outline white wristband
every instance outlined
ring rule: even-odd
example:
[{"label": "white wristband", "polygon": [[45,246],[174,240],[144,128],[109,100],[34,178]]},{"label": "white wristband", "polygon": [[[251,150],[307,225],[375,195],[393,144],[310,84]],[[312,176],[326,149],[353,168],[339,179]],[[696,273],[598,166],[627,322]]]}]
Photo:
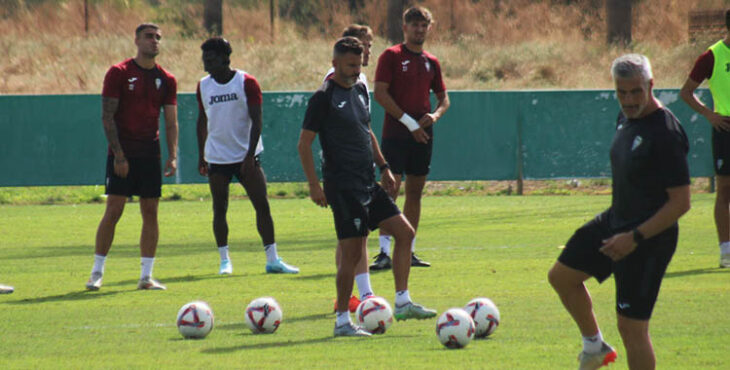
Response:
[{"label": "white wristband", "polygon": [[402,123],[412,132],[419,129],[420,127],[417,121],[410,116],[406,113],[405,113],[400,117],[399,121]]}]

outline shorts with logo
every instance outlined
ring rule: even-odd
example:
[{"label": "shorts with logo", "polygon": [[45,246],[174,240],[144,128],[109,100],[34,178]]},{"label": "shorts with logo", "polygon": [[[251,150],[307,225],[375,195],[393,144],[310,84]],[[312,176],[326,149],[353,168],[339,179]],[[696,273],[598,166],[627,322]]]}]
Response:
[{"label": "shorts with logo", "polygon": [[591,275],[601,283],[613,272],[616,288],[616,311],[623,316],[639,320],[646,320],[650,318],[657,299],[663,277],[667,267],[676,249],[678,237],[678,229],[676,225],[651,238],[647,239],[640,243],[633,252],[620,261],[614,262],[599,251],[603,241],[618,233],[627,230],[614,230],[609,226],[608,213],[604,212],[578,229],[569,240],[558,259],[564,265]]},{"label": "shorts with logo", "polygon": [[717,175],[730,175],[730,132],[720,131],[713,129],[712,132],[712,142],[713,166]]},{"label": "shorts with logo", "polygon": [[[219,174],[224,176],[227,178],[227,182],[230,182],[234,175],[240,183],[242,180],[241,168],[242,169],[243,162],[235,162],[237,163],[224,164],[220,164],[208,163],[208,172],[209,176],[213,174]],[[257,168],[260,168],[261,165],[260,160],[260,156],[256,155],[254,158],[254,163]]]},{"label": "shorts with logo", "polygon": [[375,230],[382,221],[401,213],[397,206],[389,195],[375,182],[370,188],[360,190],[338,187],[337,184],[325,181],[324,190],[327,201],[333,211],[336,232],[338,240],[355,237],[366,237],[370,230]]},{"label": "shorts with logo", "polygon": [[127,158],[129,171],[125,179],[114,174],[114,156],[108,154],[106,169],[105,190],[105,194],[112,195],[120,195],[128,197],[133,195],[137,195],[142,198],[159,198],[161,194],[162,176],[160,159],[156,157],[140,158]]},{"label": "shorts with logo", "polygon": [[431,137],[426,144],[416,142],[413,138],[406,139],[382,138],[382,153],[389,165],[393,174],[399,175],[403,174],[417,176],[426,176],[430,170],[433,142],[433,137]]}]

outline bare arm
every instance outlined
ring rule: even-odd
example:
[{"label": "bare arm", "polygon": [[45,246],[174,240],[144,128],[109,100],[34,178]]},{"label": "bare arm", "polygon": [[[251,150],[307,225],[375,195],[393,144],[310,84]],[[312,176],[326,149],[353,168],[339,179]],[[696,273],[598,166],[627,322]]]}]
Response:
[{"label": "bare arm", "polygon": [[[689,185],[685,185],[666,189],[669,199],[655,214],[640,225],[636,229],[647,239],[657,235],[671,226],[678,221],[678,219],[690,209],[690,192]],[[600,251],[615,261],[617,261],[632,253],[638,245],[634,242],[632,230],[624,233],[617,234],[605,241],[603,246]]]},{"label": "bare arm", "polygon": [[118,109],[119,99],[102,96],[102,121],[106,137],[114,157],[114,172],[117,176],[125,178],[128,173],[129,167],[119,140],[117,128],[114,117]]},{"label": "bare arm", "polygon": [[166,162],[164,175],[168,177],[174,175],[177,169],[177,164],[176,159],[177,155],[178,135],[177,105],[164,105],[164,114],[167,146],[168,150],[168,158]]},{"label": "bare arm", "polygon": [[259,142],[262,130],[262,105],[248,105],[249,114],[252,124],[250,134],[248,150],[246,157],[244,159],[243,168],[242,172],[247,173],[254,168],[254,159],[258,142]]},{"label": "bare arm", "polygon": [[302,128],[297,147],[304,172],[309,185],[310,197],[314,203],[323,207],[327,207],[327,202],[315,170],[313,155],[311,149],[311,145],[315,138],[317,133],[313,131]]},{"label": "bare arm", "polygon": [[204,110],[199,108],[198,113],[197,124],[196,128],[197,136],[198,147],[199,157],[199,173],[203,176],[207,176],[207,164],[205,163],[204,154],[205,143],[207,138],[207,118],[206,114]]},{"label": "bare arm", "polygon": [[[385,191],[392,196],[395,191],[395,180],[389,168],[387,168],[381,172],[381,184]],[[370,133],[372,145],[372,149],[376,166],[380,167],[387,163],[380,149],[378,142],[371,128]]]},{"label": "bare arm", "polygon": [[700,86],[701,82],[697,82],[688,77],[680,91],[680,96],[693,110],[705,117],[714,128],[725,131],[730,131],[730,117],[723,116],[716,113],[700,101],[694,93],[695,90]]},{"label": "bare arm", "polygon": [[[390,84],[385,82],[375,81],[374,99],[385,109],[385,111],[398,120],[402,117],[405,112],[399,107],[390,94],[388,90]],[[429,137],[422,127],[411,132],[414,138],[417,142],[426,143]]]},{"label": "bare arm", "polygon": [[419,120],[419,124],[423,127],[427,127],[432,125],[438,121],[448,109],[450,106],[450,100],[448,95],[446,91],[441,91],[443,92],[436,93],[438,104],[435,111],[431,113],[425,115]]}]

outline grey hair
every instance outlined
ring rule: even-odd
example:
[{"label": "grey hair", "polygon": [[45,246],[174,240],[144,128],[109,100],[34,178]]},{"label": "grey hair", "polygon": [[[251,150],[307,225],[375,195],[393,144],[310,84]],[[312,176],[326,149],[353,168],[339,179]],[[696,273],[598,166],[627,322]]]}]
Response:
[{"label": "grey hair", "polygon": [[653,77],[651,65],[649,60],[646,56],[639,54],[626,54],[615,59],[612,64],[611,71],[612,78],[615,80],[618,78],[632,78],[637,76],[641,76],[645,82],[649,82]]}]

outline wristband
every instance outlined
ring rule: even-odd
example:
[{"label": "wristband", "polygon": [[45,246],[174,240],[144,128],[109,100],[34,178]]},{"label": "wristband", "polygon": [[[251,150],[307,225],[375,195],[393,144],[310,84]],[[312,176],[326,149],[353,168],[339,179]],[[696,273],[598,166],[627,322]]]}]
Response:
[{"label": "wristband", "polygon": [[390,168],[389,164],[387,162],[383,164],[384,165],[379,166],[379,169],[381,173],[385,170]]},{"label": "wristband", "polygon": [[633,239],[637,244],[643,241],[644,241],[645,237],[644,236],[638,229],[639,228],[635,228],[632,232],[633,236]]},{"label": "wristband", "polygon": [[402,123],[412,132],[419,129],[420,127],[417,121],[410,116],[406,113],[404,113],[398,120]]}]

